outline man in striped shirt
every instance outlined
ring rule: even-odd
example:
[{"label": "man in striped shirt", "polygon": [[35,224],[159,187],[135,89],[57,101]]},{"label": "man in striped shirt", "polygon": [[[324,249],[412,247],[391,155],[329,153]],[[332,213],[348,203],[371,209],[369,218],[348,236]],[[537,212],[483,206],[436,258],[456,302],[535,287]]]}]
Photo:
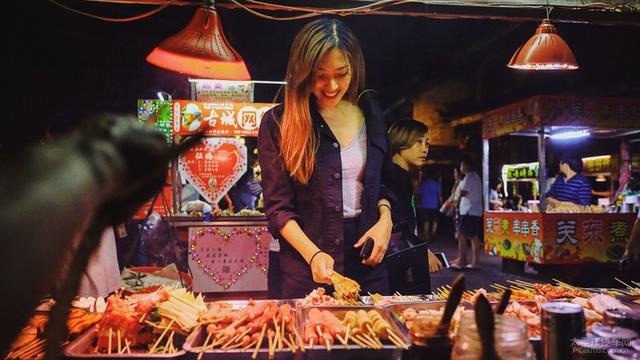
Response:
[{"label": "man in striped shirt", "polygon": [[560,160],[559,169],[560,173],[549,191],[546,195],[547,202],[550,204],[556,204],[559,202],[569,202],[584,206],[591,204],[592,195],[590,182],[586,177],[580,174],[584,165],[580,158],[570,155],[564,154]]}]

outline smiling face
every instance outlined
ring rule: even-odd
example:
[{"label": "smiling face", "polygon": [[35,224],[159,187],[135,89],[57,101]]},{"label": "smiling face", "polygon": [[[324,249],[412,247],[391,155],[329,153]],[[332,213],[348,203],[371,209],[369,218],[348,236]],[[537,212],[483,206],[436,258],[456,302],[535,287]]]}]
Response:
[{"label": "smiling face", "polygon": [[351,80],[351,71],[348,59],[344,52],[334,47],[321,57],[316,70],[314,79],[313,92],[317,100],[318,107],[321,109],[335,107],[342,99],[349,87]]},{"label": "smiling face", "polygon": [[400,155],[406,162],[411,167],[422,167],[426,162],[429,146],[429,135],[430,134],[426,133],[415,142],[411,147],[404,149],[400,150]]}]

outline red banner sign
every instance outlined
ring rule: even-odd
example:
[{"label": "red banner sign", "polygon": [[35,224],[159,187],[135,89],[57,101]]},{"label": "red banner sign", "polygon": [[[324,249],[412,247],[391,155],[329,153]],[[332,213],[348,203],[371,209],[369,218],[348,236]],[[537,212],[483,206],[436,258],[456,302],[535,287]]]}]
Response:
[{"label": "red banner sign", "polygon": [[520,101],[498,109],[483,114],[483,139],[490,139],[500,136],[533,128],[540,127],[541,120],[540,115],[539,97],[534,97],[529,99]]},{"label": "red banner sign", "polygon": [[516,260],[546,264],[564,264],[594,262],[611,262],[618,261],[624,252],[624,248],[629,239],[632,226],[636,216],[635,214],[601,214],[595,213],[561,214],[557,213],[553,214],[508,212],[484,212],[484,227],[485,251],[490,254]]},{"label": "red banner sign", "polygon": [[184,135],[200,131],[204,131],[207,136],[229,137],[236,136],[257,136],[261,119],[264,113],[277,104],[269,103],[206,103],[184,100],[174,100],[172,106],[173,130],[174,134]]},{"label": "red banner sign", "polygon": [[247,148],[239,139],[231,138],[204,138],[201,142],[179,158],[179,168],[182,174],[210,204],[217,204],[247,170]]}]

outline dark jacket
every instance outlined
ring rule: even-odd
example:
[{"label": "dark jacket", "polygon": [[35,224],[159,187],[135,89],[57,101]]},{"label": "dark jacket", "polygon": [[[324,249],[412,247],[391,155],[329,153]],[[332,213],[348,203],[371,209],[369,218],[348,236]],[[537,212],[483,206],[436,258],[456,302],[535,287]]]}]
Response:
[{"label": "dark jacket", "polygon": [[[262,174],[265,204],[265,209],[271,234],[280,241],[280,260],[283,271],[311,277],[309,268],[302,256],[281,236],[280,229],[291,219],[295,219],[305,233],[319,248],[332,255],[341,253],[343,244],[342,173],[339,143],[318,111],[315,100],[310,98],[310,108],[314,130],[318,136],[319,141],[314,170],[308,184],[304,185],[293,179],[284,168],[279,148],[280,128],[281,115],[284,109],[283,105],[277,106],[267,112],[262,119],[258,137],[258,153]],[[364,113],[367,133],[367,154],[365,167],[364,186],[361,202],[362,209],[358,230],[360,236],[377,222],[379,215],[377,205],[378,199],[385,198],[393,202],[394,196],[391,189],[393,168],[386,128],[378,102],[366,93],[361,96],[359,104]],[[336,266],[336,271],[343,271]]]}]

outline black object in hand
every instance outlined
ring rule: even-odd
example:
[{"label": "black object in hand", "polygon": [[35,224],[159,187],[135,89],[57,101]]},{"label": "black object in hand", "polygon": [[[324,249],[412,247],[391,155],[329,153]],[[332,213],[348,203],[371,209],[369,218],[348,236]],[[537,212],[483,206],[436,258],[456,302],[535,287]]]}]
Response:
[{"label": "black object in hand", "polygon": [[360,258],[364,259],[368,259],[371,255],[374,246],[374,242],[373,238],[369,237],[365,240],[365,242],[361,248],[360,254]]}]

